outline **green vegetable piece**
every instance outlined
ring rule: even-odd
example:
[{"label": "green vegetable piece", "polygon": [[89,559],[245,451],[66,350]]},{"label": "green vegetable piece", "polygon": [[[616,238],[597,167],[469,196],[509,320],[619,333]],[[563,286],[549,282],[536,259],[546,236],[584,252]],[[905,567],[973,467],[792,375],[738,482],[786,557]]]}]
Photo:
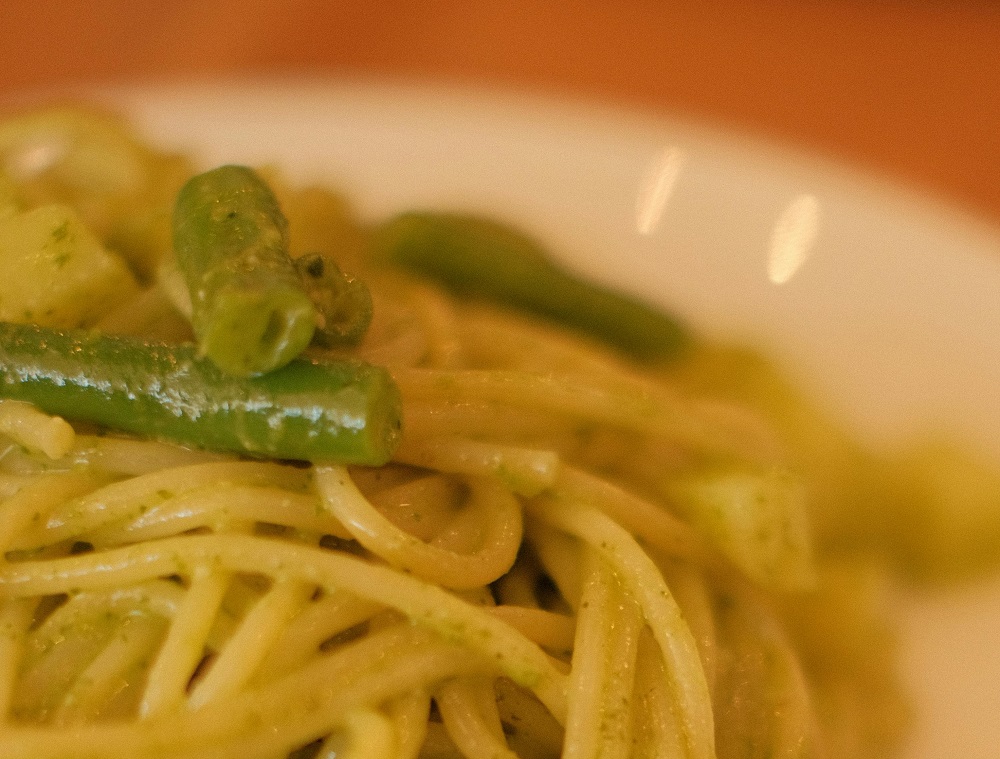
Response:
[{"label": "green vegetable piece", "polygon": [[228,375],[245,376],[267,372],[289,363],[310,343],[316,323],[316,311],[288,254],[287,223],[271,190],[249,167],[228,165],[193,177],[181,188],[174,210],[173,228],[176,259],[190,291],[193,309],[192,321],[200,350]]},{"label": "green vegetable piece", "polygon": [[198,356],[192,345],[172,346],[78,330],[59,331],[36,326],[0,322],[0,397],[29,401],[46,412],[133,433],[202,447],[278,458],[369,465],[383,465],[392,455],[400,434],[401,404],[398,389],[386,370],[356,361],[319,362],[300,358],[267,374],[241,379],[222,373],[212,362]]},{"label": "green vegetable piece", "polygon": [[306,290],[320,314],[320,321],[312,341],[325,347],[355,346],[360,342],[370,325],[373,314],[373,304],[370,291],[364,283],[344,273],[331,258],[319,253],[311,253],[294,260]]},{"label": "green vegetable piece", "polygon": [[375,255],[421,275],[437,280],[456,294],[491,299],[555,321],[588,334],[645,361],[659,361],[674,358],[690,342],[686,330],[677,320],[628,296],[579,279],[554,264],[537,242],[516,229],[488,219],[470,215],[424,212],[410,212],[394,217],[376,230],[373,243]]}]

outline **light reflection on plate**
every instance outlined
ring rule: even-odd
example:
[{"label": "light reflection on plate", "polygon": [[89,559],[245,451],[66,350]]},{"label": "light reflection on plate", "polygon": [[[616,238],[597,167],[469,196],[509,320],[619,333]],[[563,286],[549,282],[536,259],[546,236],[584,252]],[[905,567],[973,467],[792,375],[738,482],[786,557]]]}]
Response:
[{"label": "light reflection on plate", "polygon": [[[500,94],[358,82],[276,81],[265,83],[198,83],[117,89],[102,94],[130,110],[156,140],[194,151],[206,165],[220,162],[279,163],[300,178],[322,178],[348,190],[366,216],[424,205],[461,208],[504,215],[542,234],[573,267],[683,312],[700,329],[760,343],[871,440],[886,440],[931,425],[944,426],[1000,455],[1000,233],[990,226],[896,187],[780,148],[674,120],[636,116],[599,108]],[[907,759],[995,757],[1000,740],[1000,590],[993,585],[906,603],[905,667],[918,697],[920,726]]]}]

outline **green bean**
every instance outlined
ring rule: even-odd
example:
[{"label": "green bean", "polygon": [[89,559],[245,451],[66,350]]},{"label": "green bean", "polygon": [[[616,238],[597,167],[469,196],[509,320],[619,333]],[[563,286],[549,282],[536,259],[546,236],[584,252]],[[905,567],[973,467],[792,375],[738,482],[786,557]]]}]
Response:
[{"label": "green bean", "polygon": [[331,258],[319,253],[310,253],[295,259],[294,263],[302,278],[305,289],[320,313],[320,320],[312,341],[325,347],[355,346],[360,342],[369,327],[373,314],[373,305],[371,293],[363,282],[343,272]]},{"label": "green bean", "polygon": [[228,165],[193,177],[181,188],[174,210],[173,229],[175,254],[190,291],[193,309],[192,322],[200,350],[226,373],[243,376],[271,371],[296,357],[310,343],[316,324],[316,311],[289,256],[287,223],[271,190],[249,167]]},{"label": "green bean", "polygon": [[577,278],[552,262],[538,242],[516,229],[494,221],[470,215],[423,212],[410,212],[395,217],[376,229],[373,238],[373,253],[377,257],[438,281],[458,295],[487,298],[558,322],[606,342],[642,360],[659,361],[675,357],[690,342],[686,330],[677,320],[632,298]]},{"label": "green bean", "polygon": [[238,378],[222,373],[212,362],[198,356],[193,345],[172,346],[81,330],[58,331],[35,326],[0,322],[0,397],[27,400],[46,412],[127,432],[201,447],[277,458],[373,465],[386,463],[399,439],[401,408],[398,389],[386,370],[356,361],[319,362],[299,357],[280,369],[259,376]]}]

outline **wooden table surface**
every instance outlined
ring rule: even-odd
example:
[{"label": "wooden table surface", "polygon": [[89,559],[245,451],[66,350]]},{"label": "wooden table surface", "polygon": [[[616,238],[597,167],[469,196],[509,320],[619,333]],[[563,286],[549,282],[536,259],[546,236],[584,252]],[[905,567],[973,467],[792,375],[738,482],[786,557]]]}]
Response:
[{"label": "wooden table surface", "polygon": [[1000,3],[965,0],[535,0],[159,0],[4,0],[0,12],[0,97],[35,89],[94,82],[153,80],[193,75],[297,71],[384,75],[521,88],[686,115],[773,137],[897,177],[1000,221]]}]

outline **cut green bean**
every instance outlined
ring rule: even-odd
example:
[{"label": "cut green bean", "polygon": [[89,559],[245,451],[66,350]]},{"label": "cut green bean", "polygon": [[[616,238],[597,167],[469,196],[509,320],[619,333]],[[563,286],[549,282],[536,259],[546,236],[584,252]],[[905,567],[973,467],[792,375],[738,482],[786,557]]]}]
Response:
[{"label": "cut green bean", "polygon": [[81,330],[64,331],[0,322],[0,397],[29,401],[48,413],[132,433],[201,447],[277,458],[370,465],[383,465],[392,455],[400,435],[401,404],[398,389],[386,370],[356,361],[319,362],[301,358],[264,375],[239,379],[225,374],[207,359],[198,357],[194,346],[157,344]]},{"label": "cut green bean", "polygon": [[314,343],[327,347],[350,347],[358,344],[366,333],[373,316],[373,304],[371,294],[366,285],[358,279],[344,273],[330,257],[319,253],[310,253],[295,259],[294,263],[302,278],[305,289],[319,312],[320,320],[312,339]]},{"label": "cut green bean", "polygon": [[227,374],[242,376],[268,372],[289,362],[310,343],[316,324],[316,311],[289,256],[287,224],[276,199],[264,181],[247,167],[227,165],[193,177],[181,188],[174,210],[173,229],[175,254],[190,291],[193,309],[192,322],[200,350]]},{"label": "cut green bean", "polygon": [[677,320],[635,299],[577,278],[553,263],[539,243],[518,230],[498,222],[471,215],[424,212],[409,212],[395,217],[374,231],[374,256],[438,281],[458,295],[487,298],[552,320],[588,334],[645,361],[659,361],[676,357],[689,342],[687,331]]}]

